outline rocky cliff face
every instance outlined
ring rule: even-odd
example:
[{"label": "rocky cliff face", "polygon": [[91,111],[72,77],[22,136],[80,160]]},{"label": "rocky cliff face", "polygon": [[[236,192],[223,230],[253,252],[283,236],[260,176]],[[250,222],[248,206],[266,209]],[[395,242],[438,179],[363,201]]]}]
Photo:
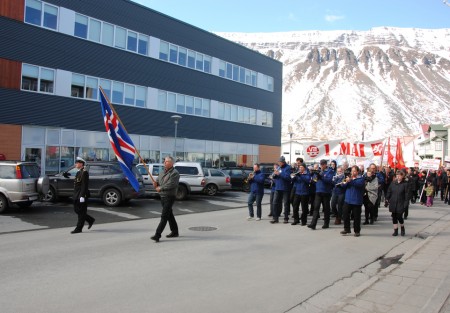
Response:
[{"label": "rocky cliff face", "polygon": [[383,27],[364,32],[348,31],[325,31],[255,34],[227,33],[217,34],[283,62],[283,135],[287,135],[288,126],[293,127],[294,137],[312,137],[319,138],[361,140],[363,130],[365,140],[379,139],[388,136],[398,136],[419,133],[419,123],[450,123],[450,29],[429,30],[425,29],[404,29]]}]

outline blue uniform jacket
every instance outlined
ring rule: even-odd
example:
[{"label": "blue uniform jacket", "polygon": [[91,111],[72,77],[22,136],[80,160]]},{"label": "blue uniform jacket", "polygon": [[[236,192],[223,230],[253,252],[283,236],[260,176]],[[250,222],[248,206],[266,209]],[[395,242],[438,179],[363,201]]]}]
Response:
[{"label": "blue uniform jacket", "polygon": [[344,202],[349,204],[356,205],[362,205],[363,203],[363,196],[365,185],[365,180],[362,176],[355,179],[354,179],[344,185],[346,189]]},{"label": "blue uniform jacket", "polygon": [[251,187],[250,185],[250,191],[251,193],[260,194],[264,194],[264,186],[265,176],[261,171],[257,171],[254,173],[254,177],[250,180]]},{"label": "blue uniform jacket", "polygon": [[333,187],[333,183],[332,179],[335,174],[334,170],[330,168],[329,168],[322,172],[321,177],[316,183],[316,193],[326,193],[331,194],[332,192]]},{"label": "blue uniform jacket", "polygon": [[291,167],[287,164],[283,165],[285,166],[279,168],[279,172],[273,176],[276,182],[275,185],[275,190],[280,191],[289,191],[291,187],[291,176],[290,178],[291,171]]},{"label": "blue uniform jacket", "polygon": [[[333,189],[333,195],[340,195],[345,193],[345,187],[341,184],[338,183],[340,183],[342,182],[345,177],[343,174],[342,177],[340,177],[333,181],[334,188]],[[340,184],[338,185],[336,184]]]},{"label": "blue uniform jacket", "polygon": [[299,174],[295,176],[294,176],[293,180],[295,188],[295,194],[303,196],[304,195],[309,195],[310,191],[309,183],[310,183],[311,176],[307,173],[303,174]]}]

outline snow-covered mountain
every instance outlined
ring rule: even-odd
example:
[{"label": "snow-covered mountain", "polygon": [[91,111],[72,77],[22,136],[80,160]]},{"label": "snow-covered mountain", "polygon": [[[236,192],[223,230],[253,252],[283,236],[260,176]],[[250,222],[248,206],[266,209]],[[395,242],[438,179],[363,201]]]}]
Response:
[{"label": "snow-covered mountain", "polygon": [[365,140],[378,139],[388,136],[412,135],[419,132],[419,123],[450,123],[450,29],[414,29],[381,27],[365,31],[307,31],[276,33],[217,33],[218,35],[275,58],[283,63],[283,138],[287,138],[288,126],[293,128],[294,138],[301,137],[360,140],[364,129]]}]

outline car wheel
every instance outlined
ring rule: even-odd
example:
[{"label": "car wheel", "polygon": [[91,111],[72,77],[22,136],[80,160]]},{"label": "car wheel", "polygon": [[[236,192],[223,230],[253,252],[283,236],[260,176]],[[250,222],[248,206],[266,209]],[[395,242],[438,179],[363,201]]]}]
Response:
[{"label": "car wheel", "polygon": [[249,192],[250,190],[250,184],[246,183],[244,184],[243,185],[243,191],[245,192]]},{"label": "car wheel", "polygon": [[176,200],[183,200],[187,198],[187,196],[188,192],[186,187],[182,185],[179,185],[177,189],[176,198]]},{"label": "car wheel", "polygon": [[216,185],[212,184],[208,184],[205,188],[205,190],[204,188],[206,194],[210,196],[213,196],[217,194],[218,189]]},{"label": "car wheel", "polygon": [[24,202],[17,203],[17,204],[19,207],[25,209],[23,208],[28,208],[32,205],[33,201],[28,201]]},{"label": "car wheel", "polygon": [[56,192],[54,188],[55,187],[49,187],[48,191],[42,199],[45,202],[56,202]]},{"label": "car wheel", "polygon": [[0,195],[0,213],[5,213],[7,211],[8,207],[8,202],[6,198],[4,197],[6,196]]},{"label": "car wheel", "polygon": [[122,198],[121,194],[117,189],[111,188],[109,189],[108,189],[104,192],[102,197],[104,204],[110,207],[114,207],[118,206],[121,202],[121,198]]}]

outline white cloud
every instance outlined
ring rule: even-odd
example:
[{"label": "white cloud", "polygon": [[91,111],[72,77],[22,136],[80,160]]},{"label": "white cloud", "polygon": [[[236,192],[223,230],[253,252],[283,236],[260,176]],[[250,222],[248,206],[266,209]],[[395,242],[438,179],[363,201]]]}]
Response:
[{"label": "white cloud", "polygon": [[326,14],[325,19],[327,22],[331,22],[331,23],[345,18],[345,16],[339,15],[327,15]]}]

